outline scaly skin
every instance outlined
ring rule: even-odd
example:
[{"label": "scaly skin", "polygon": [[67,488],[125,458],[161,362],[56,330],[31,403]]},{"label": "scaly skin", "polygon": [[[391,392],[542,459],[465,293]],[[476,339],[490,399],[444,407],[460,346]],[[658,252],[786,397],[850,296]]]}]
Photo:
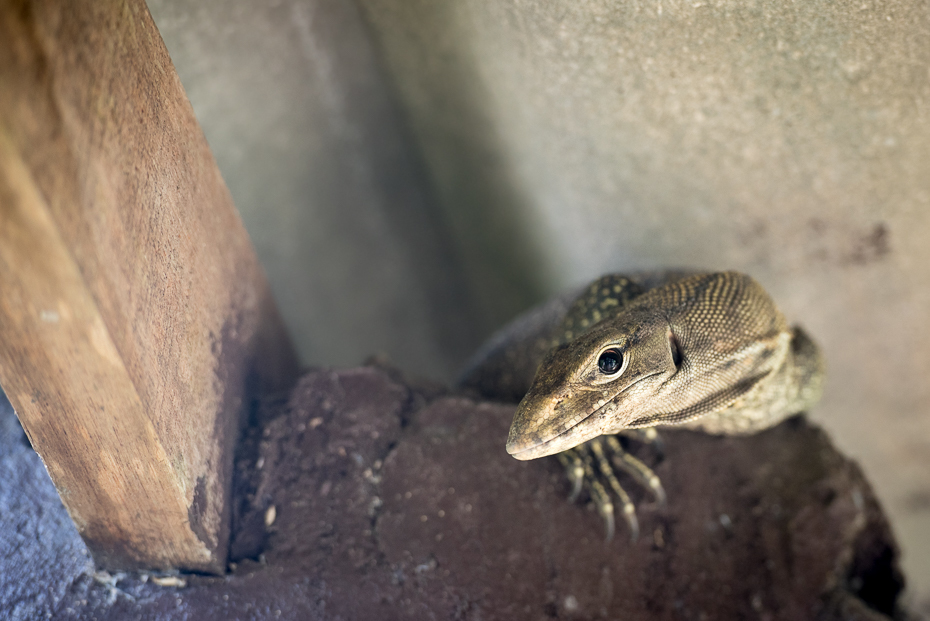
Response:
[{"label": "scaly skin", "polygon": [[[570,324],[559,344],[545,356],[527,393],[517,409],[507,442],[507,451],[522,461],[559,453],[603,434],[615,434],[623,430],[668,425],[685,425],[711,433],[740,434],[757,432],[813,405],[822,393],[823,365],[819,351],[801,329],[791,328],[766,292],[751,277],[733,272],[693,275],[644,292],[625,303],[613,302],[619,288],[604,285],[623,277],[609,276],[593,283],[581,313],[591,325],[577,335],[579,321],[569,313],[562,325]],[[604,371],[598,364],[606,351],[621,360],[617,370]],[[603,309],[592,314],[591,307]]]}]

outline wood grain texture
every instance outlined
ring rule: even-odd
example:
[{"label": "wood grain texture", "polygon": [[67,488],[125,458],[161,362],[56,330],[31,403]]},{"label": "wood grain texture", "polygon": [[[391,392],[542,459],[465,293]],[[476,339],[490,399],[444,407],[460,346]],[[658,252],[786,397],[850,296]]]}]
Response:
[{"label": "wood grain texture", "polygon": [[144,1],[40,1],[0,3],[0,381],[98,564],[111,568],[181,568],[218,572],[225,568],[232,450],[241,416],[256,393],[285,388],[295,377],[296,361],[251,246]]}]

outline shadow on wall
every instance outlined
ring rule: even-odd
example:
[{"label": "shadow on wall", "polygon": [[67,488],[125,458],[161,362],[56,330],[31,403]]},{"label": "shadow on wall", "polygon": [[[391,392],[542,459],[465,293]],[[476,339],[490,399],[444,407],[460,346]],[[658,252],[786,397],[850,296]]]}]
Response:
[{"label": "shadow on wall", "polygon": [[[355,365],[371,354],[383,353],[409,371],[449,380],[486,333],[540,296],[525,239],[511,209],[500,209],[496,196],[514,187],[500,178],[506,168],[491,147],[480,153],[450,145],[443,153],[459,154],[457,191],[436,200],[449,183],[436,183],[424,169],[419,150],[411,140],[404,115],[397,107],[355,5],[334,0],[236,3],[151,0],[150,7],[260,257],[304,363],[318,365]],[[450,139],[469,141],[466,133]]]}]

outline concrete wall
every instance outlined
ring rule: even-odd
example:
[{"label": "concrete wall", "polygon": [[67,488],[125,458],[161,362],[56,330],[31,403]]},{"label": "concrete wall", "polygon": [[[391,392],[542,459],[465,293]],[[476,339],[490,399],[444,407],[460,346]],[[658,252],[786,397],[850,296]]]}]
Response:
[{"label": "concrete wall", "polygon": [[831,372],[824,401],[812,416],[827,427],[841,448],[861,462],[892,517],[916,597],[930,598],[930,247],[930,7],[919,0],[774,1],[360,0],[362,12],[334,0],[237,3],[161,0],[149,2],[306,360],[350,364],[381,348],[409,368],[444,378],[483,332],[537,298],[608,271],[659,266],[730,268],[752,273],[769,289],[789,316],[804,324],[825,348]]},{"label": "concrete wall", "polygon": [[480,325],[441,212],[433,207],[432,191],[417,152],[405,133],[403,117],[393,100],[355,4],[338,0],[228,1],[151,0],[149,6],[269,278],[273,290],[304,363],[318,365],[355,365],[371,354],[386,353],[399,365],[423,374],[449,378],[479,336]]}]

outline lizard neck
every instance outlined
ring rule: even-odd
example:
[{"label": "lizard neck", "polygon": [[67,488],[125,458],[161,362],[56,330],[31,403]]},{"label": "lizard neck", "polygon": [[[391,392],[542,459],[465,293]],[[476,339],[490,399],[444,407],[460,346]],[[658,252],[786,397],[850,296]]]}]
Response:
[{"label": "lizard neck", "polygon": [[700,430],[707,433],[730,435],[743,435],[755,433],[773,426],[790,416],[806,411],[818,401],[822,395],[825,372],[823,357],[819,349],[801,328],[795,326],[791,331],[790,347],[780,366],[751,392],[725,409],[709,413],[700,418],[686,422],[683,426]]}]

